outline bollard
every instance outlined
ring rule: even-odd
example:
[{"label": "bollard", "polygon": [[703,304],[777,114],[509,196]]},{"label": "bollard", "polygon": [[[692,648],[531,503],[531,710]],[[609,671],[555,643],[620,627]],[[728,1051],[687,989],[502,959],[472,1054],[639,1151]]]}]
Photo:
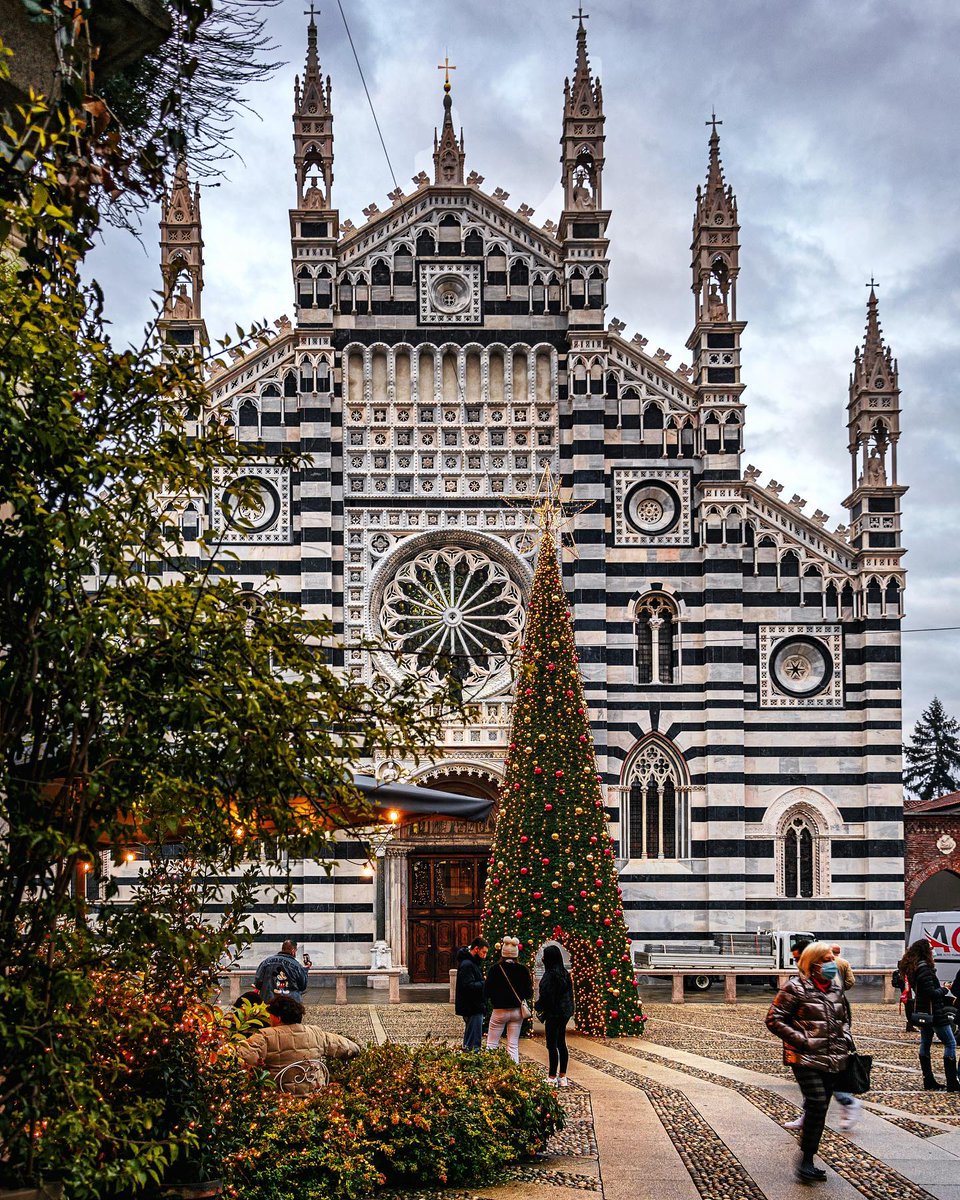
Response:
[{"label": "bollard", "polygon": [[392,1004],[400,1003],[400,977],[399,972],[390,974],[389,983],[388,1002]]},{"label": "bollard", "polygon": [[345,1004],[347,1000],[347,977],[343,974],[338,974],[335,979],[335,1004]]},{"label": "bollard", "polygon": [[672,976],[672,983],[671,1004],[681,1004],[685,1003],[684,990],[684,975],[675,973]]},{"label": "bollard", "polygon": [[731,972],[724,977],[724,1002],[728,1004],[737,1004],[737,979],[735,974]]}]

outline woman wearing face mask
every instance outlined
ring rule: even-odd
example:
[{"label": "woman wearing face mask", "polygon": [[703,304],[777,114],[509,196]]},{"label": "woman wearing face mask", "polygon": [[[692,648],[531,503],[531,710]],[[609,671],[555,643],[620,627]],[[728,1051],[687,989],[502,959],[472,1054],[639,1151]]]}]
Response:
[{"label": "woman wearing face mask", "polygon": [[826,1179],[826,1172],[814,1164],[814,1157],[821,1141],[828,1105],[851,1052],[852,1038],[842,988],[837,981],[838,968],[830,947],[823,942],[813,942],[805,948],[798,962],[799,975],[791,977],[776,997],[766,1017],[766,1026],[784,1042],[784,1059],[792,1068],[804,1098],[804,1116],[801,1137],[801,1158],[796,1171],[797,1182],[812,1184]]}]

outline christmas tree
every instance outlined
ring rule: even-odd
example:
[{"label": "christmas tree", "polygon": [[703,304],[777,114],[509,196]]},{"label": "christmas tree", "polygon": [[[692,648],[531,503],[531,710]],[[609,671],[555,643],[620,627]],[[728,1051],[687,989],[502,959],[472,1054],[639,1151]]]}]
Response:
[{"label": "christmas tree", "polygon": [[483,935],[496,947],[507,934],[521,940],[520,961],[532,968],[536,952],[546,941],[560,942],[570,953],[577,1008],[576,1025],[581,1032],[602,1036],[641,1034],[645,1020],[635,983],[613,855],[613,843],[606,828],[601,787],[569,611],[560,574],[552,520],[547,516],[540,544],[513,709],[513,722],[484,902]]},{"label": "christmas tree", "polygon": [[922,800],[930,800],[957,790],[960,785],[960,725],[955,718],[949,717],[938,697],[934,698],[915,725],[910,745],[905,747],[906,767],[903,774],[905,786]]}]

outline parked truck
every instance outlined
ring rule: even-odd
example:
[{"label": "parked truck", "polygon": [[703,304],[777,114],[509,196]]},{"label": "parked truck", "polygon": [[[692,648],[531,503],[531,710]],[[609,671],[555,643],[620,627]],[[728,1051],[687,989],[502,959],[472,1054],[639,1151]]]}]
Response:
[{"label": "parked truck", "polygon": [[803,947],[816,938],[811,932],[760,929],[754,933],[726,933],[711,935],[699,941],[694,940],[634,943],[632,948],[634,969],[642,977],[644,969],[683,970],[686,989],[708,991],[718,977],[713,972],[734,969],[742,970],[767,968],[774,973],[767,977],[757,977],[756,982],[775,985],[777,973],[793,968],[792,949]]}]

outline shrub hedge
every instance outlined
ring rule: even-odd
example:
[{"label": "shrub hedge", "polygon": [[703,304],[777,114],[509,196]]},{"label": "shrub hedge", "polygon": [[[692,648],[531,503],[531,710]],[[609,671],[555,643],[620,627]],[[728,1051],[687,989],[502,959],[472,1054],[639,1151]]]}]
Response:
[{"label": "shrub hedge", "polygon": [[306,1098],[266,1094],[262,1115],[252,1131],[250,1146],[232,1157],[227,1170],[230,1196],[244,1200],[360,1200],[384,1186],[483,1184],[502,1176],[506,1166],[543,1149],[550,1135],[564,1126],[564,1113],[555,1095],[533,1067],[515,1065],[504,1053],[462,1053],[431,1043],[414,1048],[391,1044],[368,1048],[355,1060],[334,1066],[331,1082],[323,1091]]}]

